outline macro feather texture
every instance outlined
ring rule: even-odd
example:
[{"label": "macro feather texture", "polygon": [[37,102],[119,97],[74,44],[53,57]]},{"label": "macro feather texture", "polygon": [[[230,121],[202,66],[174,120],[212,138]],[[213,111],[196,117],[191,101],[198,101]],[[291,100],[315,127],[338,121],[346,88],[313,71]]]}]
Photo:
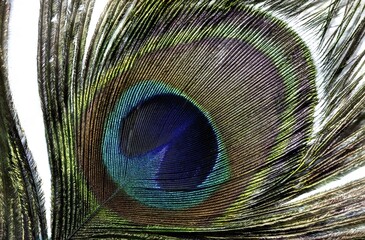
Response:
[{"label": "macro feather texture", "polygon": [[[365,101],[364,66],[365,2],[360,0],[303,0],[299,1],[253,0],[244,1],[218,0],[214,1],[196,0],[108,0],[94,31],[89,30],[95,4],[95,0],[42,0],[40,9],[38,55],[38,77],[52,177],[52,239],[361,239],[365,237],[365,177],[333,189],[298,200],[300,196],[365,164],[364,142],[365,138],[364,114]],[[38,213],[33,231],[43,233],[40,238],[47,239],[43,215],[43,205],[38,184],[30,184],[38,205],[29,209]],[[30,169],[29,181],[38,181],[30,155],[26,154],[16,160]],[[0,112],[3,121],[12,109],[4,76],[4,102],[10,106],[8,112]],[[18,141],[24,137],[17,134],[15,147],[24,152],[27,146]],[[20,129],[14,113],[10,123]],[[7,141],[6,135],[2,134],[1,141]],[[1,131],[10,129],[2,124]],[[0,27],[7,29],[2,21]],[[6,66],[2,73],[6,77]]]}]

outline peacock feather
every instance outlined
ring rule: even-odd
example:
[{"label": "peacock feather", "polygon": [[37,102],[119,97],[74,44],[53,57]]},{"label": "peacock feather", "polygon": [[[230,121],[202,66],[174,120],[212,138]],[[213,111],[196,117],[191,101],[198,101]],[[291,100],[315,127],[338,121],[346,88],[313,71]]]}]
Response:
[{"label": "peacock feather", "polygon": [[[39,19],[38,78],[52,178],[52,239],[365,239],[365,177],[333,189],[302,199],[296,198],[365,165],[365,132],[364,117],[365,97],[364,66],[365,2],[360,0],[302,0],[298,1],[254,0],[241,1],[223,0],[108,0],[100,17],[93,14],[96,0],[42,0]],[[1,180],[2,192],[13,192],[2,198],[0,237],[10,239],[47,239],[47,233],[42,196],[36,171],[11,103],[6,74],[6,34],[9,2],[1,0],[2,17],[0,24],[2,31],[0,100],[5,107],[0,110],[2,162]],[[22,228],[14,228],[14,222],[21,218]],[[93,18],[98,18],[94,31],[91,23]]]}]

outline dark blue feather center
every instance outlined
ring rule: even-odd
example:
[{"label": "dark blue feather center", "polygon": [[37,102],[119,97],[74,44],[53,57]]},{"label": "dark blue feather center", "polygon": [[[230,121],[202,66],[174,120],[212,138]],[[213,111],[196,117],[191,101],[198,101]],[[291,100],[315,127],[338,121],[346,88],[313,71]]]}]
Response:
[{"label": "dark blue feather center", "polygon": [[156,155],[161,154],[160,165],[155,179],[159,187],[167,191],[192,191],[205,181],[207,177],[211,172],[215,164],[218,153],[218,142],[214,130],[206,116],[192,103],[183,97],[172,94],[161,94],[149,98],[140,103],[129,112],[122,122],[121,126],[120,143],[122,153],[127,157],[132,158],[143,156],[149,154]]}]

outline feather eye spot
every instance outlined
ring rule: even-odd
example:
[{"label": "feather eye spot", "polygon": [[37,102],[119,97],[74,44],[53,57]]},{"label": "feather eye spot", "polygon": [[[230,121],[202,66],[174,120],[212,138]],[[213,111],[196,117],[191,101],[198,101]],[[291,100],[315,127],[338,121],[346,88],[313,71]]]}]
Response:
[{"label": "feather eye spot", "polygon": [[[110,113],[106,123],[105,134],[103,138],[102,157],[103,165],[114,183],[125,192],[128,196],[145,205],[163,209],[183,209],[192,207],[200,203],[210,196],[213,191],[205,191],[206,188],[216,189],[227,180],[228,168],[222,163],[225,161],[223,147],[219,140],[219,136],[209,116],[185,96],[177,94],[174,88],[156,81],[144,81],[131,87],[121,95],[114,108]],[[182,198],[187,201],[178,202]]]},{"label": "feather eye spot", "polygon": [[158,170],[156,176],[156,180],[160,188],[171,191],[191,191],[204,182],[207,177],[213,169],[218,153],[218,143],[214,130],[208,120],[201,111],[186,99],[180,96],[171,94],[164,94],[151,97],[144,101],[130,111],[123,120],[121,126],[121,137],[120,142],[122,154],[129,158],[138,157],[148,154],[155,156],[160,154],[160,161]]},{"label": "feather eye spot", "polygon": [[[91,190],[98,202],[108,201],[105,207],[134,223],[149,224],[151,216],[163,225],[192,225],[191,218],[200,225],[213,224],[216,219],[227,216],[239,209],[248,209],[252,198],[257,198],[254,208],[262,205],[261,197],[271,193],[269,187],[290,175],[289,169],[295,169],[299,163],[298,158],[307,146],[308,137],[311,133],[313,109],[316,101],[315,70],[309,50],[299,36],[278,19],[248,8],[239,8],[223,13],[205,9],[199,14],[178,11],[165,17],[151,13],[148,23],[139,24],[140,18],[132,19],[131,29],[126,28],[127,40],[131,45],[121,45],[119,50],[111,53],[111,57],[121,51],[126,52],[117,64],[107,69],[101,78],[102,87],[98,87],[83,120],[87,125],[81,129],[86,137],[80,162]],[[149,24],[133,43],[134,26]],[[83,158],[90,158],[86,163]]]}]

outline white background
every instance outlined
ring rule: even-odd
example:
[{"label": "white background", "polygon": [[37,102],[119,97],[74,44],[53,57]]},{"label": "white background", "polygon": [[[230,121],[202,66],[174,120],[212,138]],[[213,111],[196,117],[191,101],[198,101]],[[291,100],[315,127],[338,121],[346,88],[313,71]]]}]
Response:
[{"label": "white background", "polygon": [[44,196],[46,201],[47,216],[48,224],[50,217],[51,181],[50,174],[43,121],[37,82],[37,63],[36,59],[37,53],[39,0],[13,0],[11,3],[11,8],[9,32],[8,57],[9,81],[12,92],[13,100],[23,129],[27,138],[28,145],[37,164],[38,171],[43,183]]}]

